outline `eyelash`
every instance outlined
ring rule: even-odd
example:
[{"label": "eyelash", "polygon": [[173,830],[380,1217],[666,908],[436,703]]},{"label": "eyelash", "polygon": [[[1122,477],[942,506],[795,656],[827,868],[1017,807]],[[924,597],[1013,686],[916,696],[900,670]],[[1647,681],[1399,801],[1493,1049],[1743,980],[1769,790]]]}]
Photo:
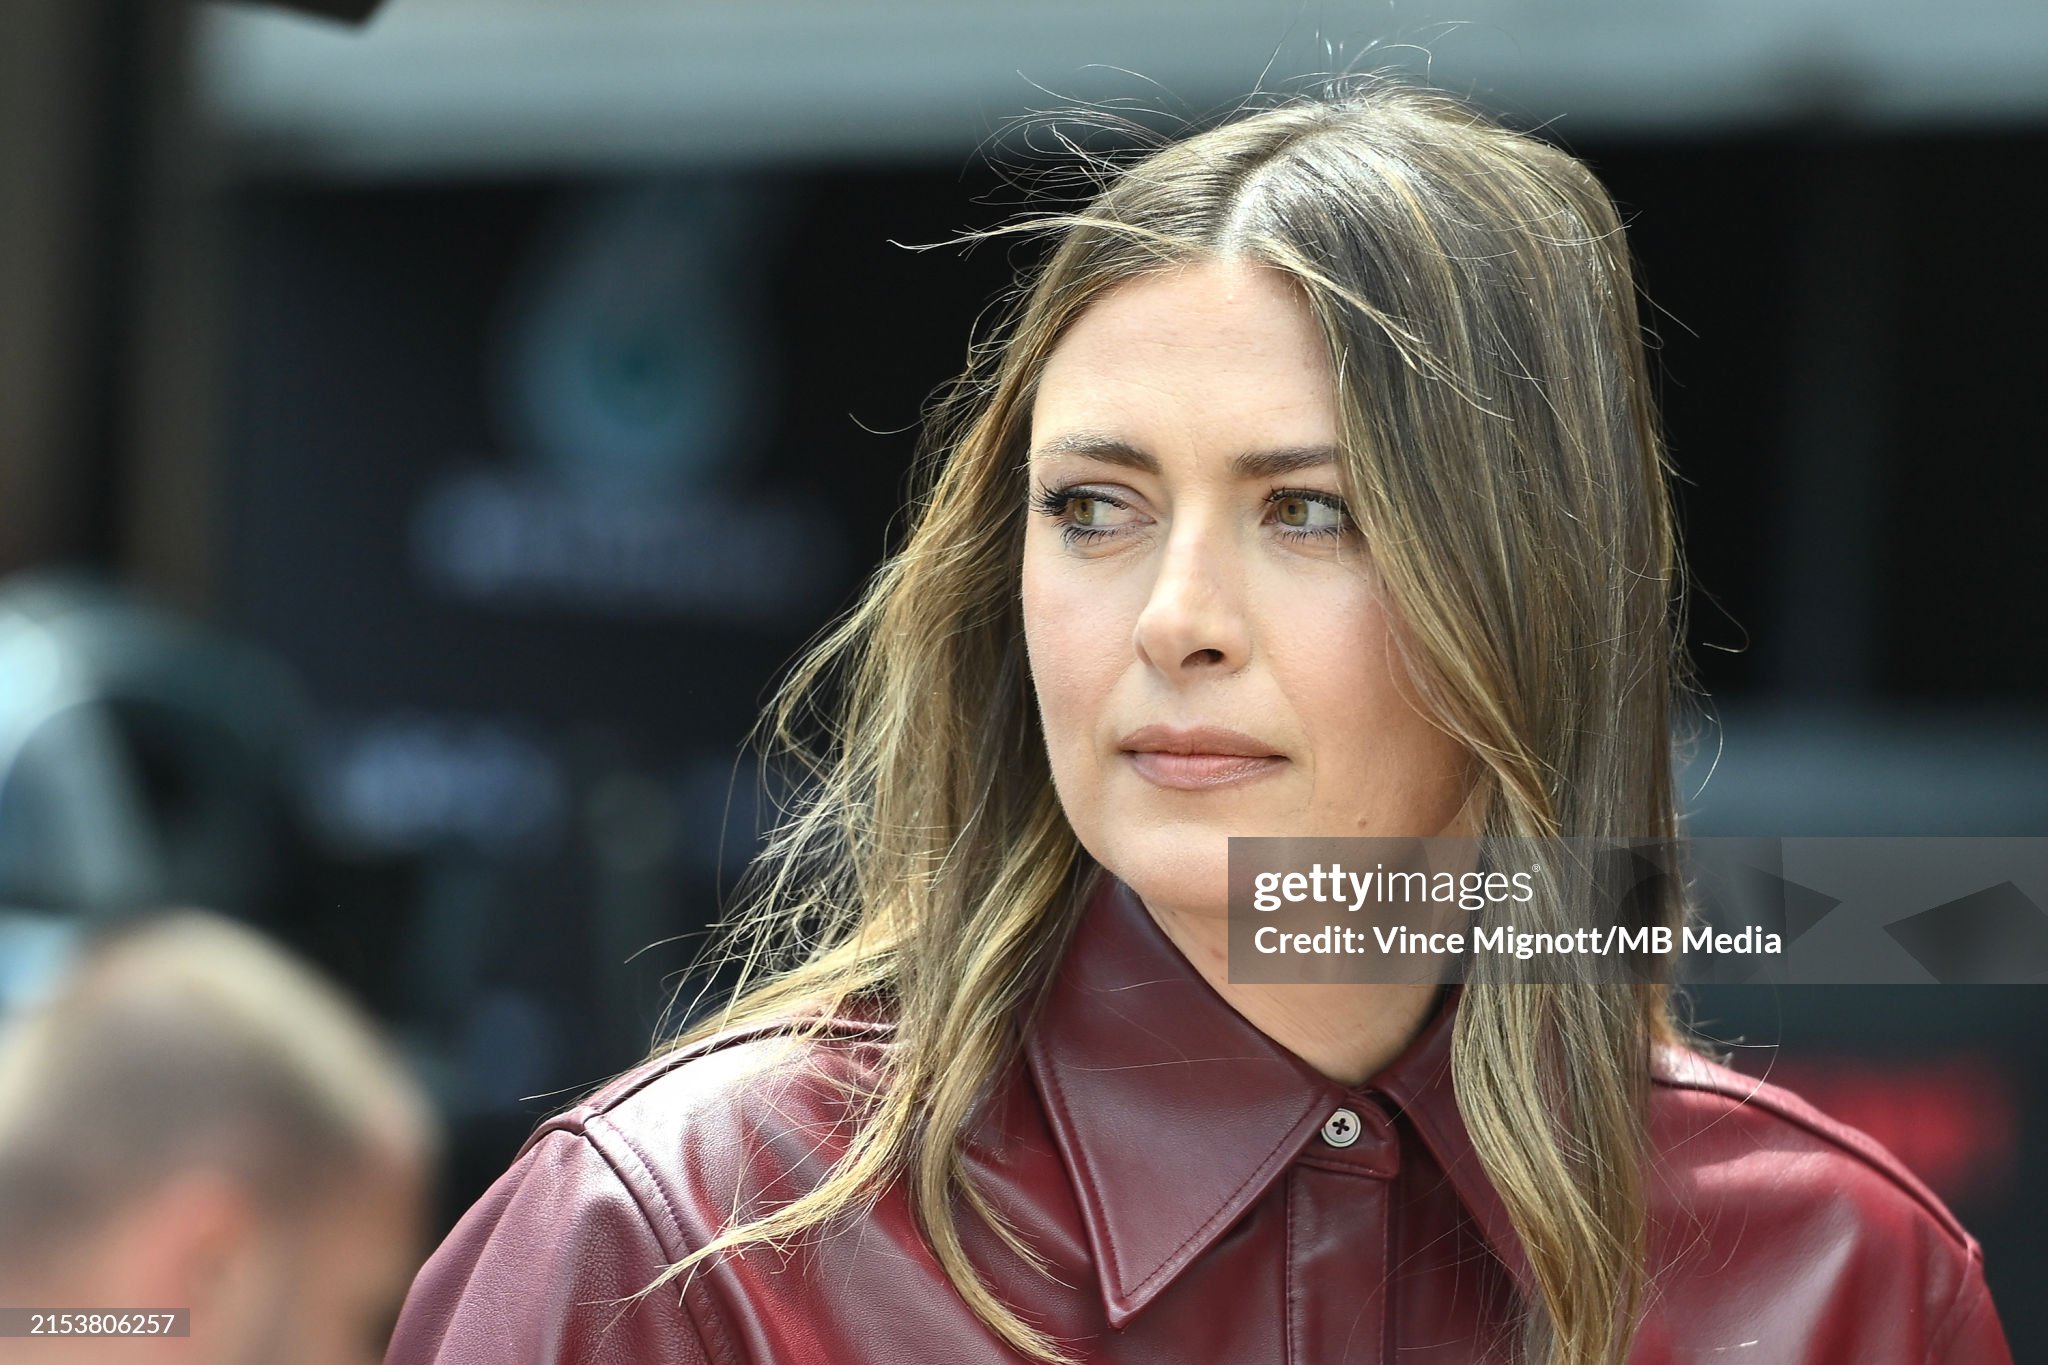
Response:
[{"label": "eyelash", "polygon": [[[1068,485],[1063,487],[1038,489],[1032,496],[1032,505],[1036,511],[1055,520],[1067,542],[1073,544],[1117,533],[1118,528],[1082,526],[1065,520],[1069,505],[1076,500],[1096,501],[1122,508],[1129,506],[1119,499],[1088,491],[1081,485]],[[1313,528],[1285,528],[1284,535],[1303,540],[1333,539],[1350,533],[1353,529],[1348,506],[1342,498],[1318,490],[1284,488],[1275,490],[1265,499],[1268,505],[1296,499],[1320,504],[1336,510],[1345,520],[1338,526]]]}]

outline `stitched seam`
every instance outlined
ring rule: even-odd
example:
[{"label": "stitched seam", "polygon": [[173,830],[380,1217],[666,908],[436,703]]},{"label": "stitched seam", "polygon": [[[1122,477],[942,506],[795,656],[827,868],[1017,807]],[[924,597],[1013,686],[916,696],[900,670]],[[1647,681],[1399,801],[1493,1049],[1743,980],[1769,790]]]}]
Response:
[{"label": "stitched seam", "polygon": [[[670,1056],[657,1068],[635,1079],[631,1085],[619,1091],[605,1095],[601,1106],[592,1106],[591,1113],[605,1113],[688,1062],[715,1054],[743,1044],[774,1036],[795,1020],[770,1020],[723,1035],[706,1038]],[[806,1039],[810,1041],[841,1041],[894,1030],[887,1021],[834,1020],[829,1026]]]},{"label": "stitched seam", "polygon": [[[679,1214],[652,1173],[647,1156],[617,1124],[604,1123],[609,1134],[625,1151],[616,1155],[590,1131],[583,1135],[603,1160],[630,1197],[669,1262],[680,1260],[684,1237]],[[697,1302],[706,1291],[687,1284],[679,1297],[701,1340],[712,1346],[719,1360],[727,1365],[739,1365],[740,1357],[719,1315],[707,1305]],[[620,1164],[630,1160],[659,1199],[674,1236],[665,1237],[648,1210],[633,1181],[628,1180]]]},{"label": "stitched seam", "polygon": [[[1166,1276],[1174,1269],[1174,1263],[1189,1246],[1206,1236],[1223,1218],[1236,1198],[1257,1179],[1265,1164],[1286,1145],[1292,1132],[1277,1141],[1256,1167],[1226,1198],[1222,1207],[1179,1244],[1160,1266],[1139,1285],[1141,1289]],[[1304,1111],[1303,1118],[1308,1116],[1315,1111]],[[1298,1117],[1296,1127],[1302,1121]]]},{"label": "stitched seam", "polygon": [[1397,1178],[1399,1169],[1386,1170],[1356,1162],[1346,1162],[1338,1159],[1306,1153],[1297,1159],[1297,1164],[1331,1172],[1369,1179],[1390,1180]]},{"label": "stitched seam", "polygon": [[1286,1180],[1284,1204],[1285,1210],[1285,1246],[1283,1266],[1283,1281],[1287,1328],[1285,1336],[1285,1357],[1288,1365],[1293,1365],[1298,1355],[1298,1338],[1303,1335],[1298,1318],[1295,1264],[1297,1247],[1295,1202],[1296,1198],[1296,1183],[1290,1176]]},{"label": "stitched seam", "polygon": [[[621,1127],[599,1116],[593,1116],[585,1134],[614,1171],[635,1201],[670,1260],[680,1259],[679,1249],[684,1239],[680,1215],[653,1172],[650,1158]],[[665,1238],[648,1213],[645,1200],[637,1191],[636,1186],[643,1186],[652,1191],[666,1217],[671,1235]],[[605,1149],[608,1144],[599,1142],[595,1125],[601,1123],[606,1137],[625,1149],[618,1158]],[[629,1158],[638,1178],[629,1182],[620,1165]]]},{"label": "stitched seam", "polygon": [[1930,1336],[1925,1361],[1927,1365],[1937,1365],[1940,1357],[1955,1331],[1967,1319],[1960,1315],[1967,1300],[1975,1308],[1977,1296],[1972,1291],[1981,1273],[1981,1249],[1972,1243],[1954,1295]]},{"label": "stitched seam", "polygon": [[[1086,1148],[1077,1140],[1072,1144],[1081,1178],[1093,1205],[1099,1209],[1101,1204],[1099,1185]],[[1043,1068],[1045,1082],[1050,1090],[1054,1106],[1063,1119],[1062,1130],[1072,1130],[1071,1110],[1055,1068],[1049,1064]],[[1120,1290],[1124,1281],[1122,1261],[1109,1220],[1106,1216],[1094,1220],[1101,1228],[1103,1241],[1109,1252],[1111,1263]]]},{"label": "stitched seam", "polygon": [[[630,1072],[618,1074],[597,1087],[584,1101],[542,1119],[527,1136],[515,1155],[516,1161],[552,1131],[584,1132],[587,1120],[605,1114],[690,1062],[772,1035],[784,1025],[771,1021],[703,1040],[666,1058],[657,1068],[633,1078],[631,1084],[615,1092],[607,1091],[607,1087],[619,1084]],[[817,1041],[844,1041],[893,1032],[893,1025],[886,1021],[858,1021],[834,1020],[832,1026],[815,1036]]]},{"label": "stitched seam", "polygon": [[1381,1190],[1381,1214],[1382,1248],[1378,1289],[1380,1336],[1380,1360],[1392,1360],[1396,1358],[1393,1324],[1392,1299],[1394,1291],[1393,1272],[1397,1263],[1393,1256],[1393,1227],[1397,1211],[1392,1187]]},{"label": "stitched seam", "polygon": [[731,1341],[722,1321],[713,1311],[697,1302],[704,1294],[703,1289],[687,1285],[679,1297],[697,1332],[700,1340],[710,1345],[721,1365],[746,1365],[737,1346]]},{"label": "stitched seam", "polygon": [[[1216,1213],[1211,1215],[1166,1256],[1155,1270],[1127,1290],[1133,1297],[1145,1291],[1155,1282],[1170,1277],[1176,1268],[1175,1263],[1187,1248],[1207,1235],[1227,1213],[1231,1204],[1256,1180],[1267,1162],[1287,1144],[1293,1134],[1291,1130],[1279,1139],[1259,1161],[1253,1171],[1232,1190]],[[1084,1145],[1076,1141],[1074,1146],[1083,1182],[1096,1206],[1101,1207],[1099,1183]],[[1049,1064],[1043,1068],[1045,1081],[1052,1091],[1054,1104],[1071,1125],[1071,1110],[1054,1067]],[[1116,1243],[1107,1217],[1099,1220],[1104,1241],[1110,1252],[1119,1287],[1124,1284],[1124,1267],[1121,1253]],[[1304,1110],[1301,1117],[1307,1117],[1313,1110]],[[1298,1116],[1295,1127],[1302,1121]]]}]

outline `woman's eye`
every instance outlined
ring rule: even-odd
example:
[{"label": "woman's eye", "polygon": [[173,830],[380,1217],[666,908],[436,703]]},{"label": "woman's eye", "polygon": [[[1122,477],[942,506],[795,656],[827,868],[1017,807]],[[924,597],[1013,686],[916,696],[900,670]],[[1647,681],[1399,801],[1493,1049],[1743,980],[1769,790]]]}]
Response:
[{"label": "woman's eye", "polygon": [[1349,512],[1343,500],[1335,495],[1306,491],[1282,490],[1273,494],[1268,501],[1274,505],[1276,518],[1291,534],[1339,536],[1351,529]]},{"label": "woman's eye", "polygon": [[1114,530],[1110,509],[1116,505],[1112,499],[1073,488],[1047,488],[1035,491],[1032,500],[1034,509],[1051,520],[1070,543],[1112,534]]},{"label": "woman's eye", "polygon": [[[1280,499],[1278,504],[1281,522],[1292,527],[1306,528],[1334,524],[1338,519],[1333,511],[1304,497],[1288,496]],[[1323,520],[1316,519],[1318,512],[1323,514]]]}]

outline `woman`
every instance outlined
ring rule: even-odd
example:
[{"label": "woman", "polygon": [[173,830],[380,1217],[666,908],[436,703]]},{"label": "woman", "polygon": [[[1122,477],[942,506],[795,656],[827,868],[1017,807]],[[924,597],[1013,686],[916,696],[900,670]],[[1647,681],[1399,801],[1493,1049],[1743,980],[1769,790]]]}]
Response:
[{"label": "woman", "polygon": [[[941,410],[913,530],[852,615],[795,673],[773,712],[775,738],[794,749],[805,709],[835,697],[814,794],[763,857],[737,941],[755,977],[719,1015],[540,1131],[419,1276],[388,1360],[637,1362],[1058,1361],[2000,1362],[2008,1358],[1972,1240],[1927,1190],[1866,1138],[1687,1049],[1662,985],[1510,985],[1478,967],[1464,985],[1246,985],[1228,979],[1223,944],[1228,835],[1670,836],[1675,827],[1667,720],[1676,679],[1675,548],[1626,252],[1612,204],[1582,164],[1437,95],[1376,81],[1242,117],[1130,165],[1086,209],[1033,224],[1057,237],[1000,345],[986,350]],[[1553,894],[1514,908],[1521,928],[1570,927],[1571,903]]]}]

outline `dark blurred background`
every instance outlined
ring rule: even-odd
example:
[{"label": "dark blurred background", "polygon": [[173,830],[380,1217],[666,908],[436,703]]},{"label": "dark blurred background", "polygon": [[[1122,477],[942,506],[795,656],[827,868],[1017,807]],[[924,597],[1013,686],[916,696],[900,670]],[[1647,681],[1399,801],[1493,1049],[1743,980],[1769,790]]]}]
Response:
[{"label": "dark blurred background", "polygon": [[[1526,5],[1125,0],[1026,6],[911,0],[391,0],[365,25],[247,6],[135,0],[7,0],[0,39],[0,1006],[33,993],[79,925],[159,900],[207,903],[266,926],[343,976],[402,1033],[456,1126],[446,1219],[474,1200],[540,1115],[643,1053],[665,997],[773,813],[773,786],[736,747],[784,663],[842,607],[893,539],[920,405],[962,362],[970,326],[1022,259],[1002,247],[911,251],[1020,209],[1018,114],[1089,100],[1196,118],[1305,72],[1397,64],[1587,158],[1625,208],[1640,265],[1694,581],[1691,643],[1710,703],[1686,783],[1697,834],[2048,834],[2042,389],[2048,295],[2048,7],[2023,0]],[[2032,987],[1701,989],[1698,1021],[1740,1056],[1898,1151],[1980,1236],[2017,1359],[2048,1358],[2047,1268],[2048,992]]]}]

